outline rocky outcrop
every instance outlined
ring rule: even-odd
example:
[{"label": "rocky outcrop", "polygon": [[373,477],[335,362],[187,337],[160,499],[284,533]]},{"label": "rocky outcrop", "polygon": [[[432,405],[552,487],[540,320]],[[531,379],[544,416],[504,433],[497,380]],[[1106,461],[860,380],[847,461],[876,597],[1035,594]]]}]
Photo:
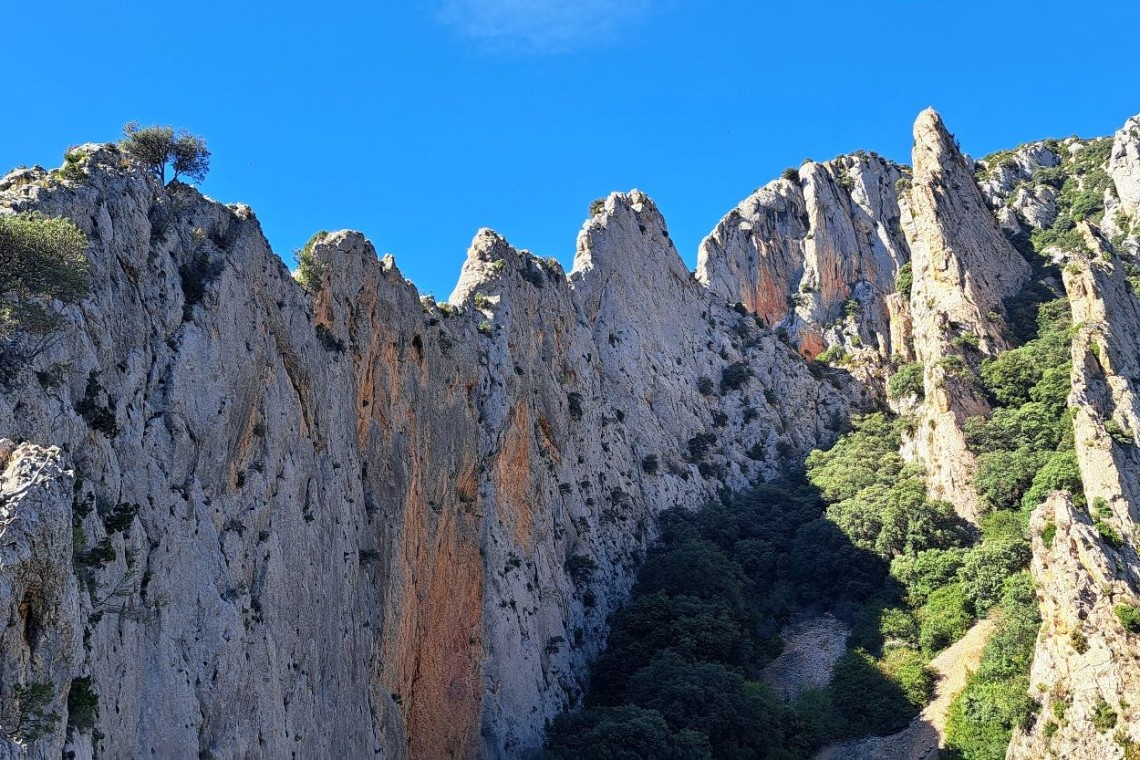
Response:
[{"label": "rocky outcrop", "polygon": [[1123,211],[1139,223],[1140,209],[1140,114],[1129,119],[1115,136],[1107,168],[1109,175],[1112,179]]},{"label": "rocky outcrop", "polygon": [[1135,659],[1135,635],[1126,631],[1114,610],[1118,604],[1136,604],[1135,585],[1120,568],[1121,554],[1108,544],[1093,524],[1084,504],[1075,505],[1066,493],[1056,492],[1034,512],[1031,528],[1034,538],[1032,571],[1037,585],[1042,621],[1030,676],[1030,694],[1041,704],[1028,730],[1016,730],[1006,756],[1011,760],[1062,758],[1077,760],[1106,760],[1126,758],[1126,749],[1140,740],[1133,704],[1140,685],[1140,666]]},{"label": "rocky outcrop", "polygon": [[970,162],[964,157],[937,113],[929,109],[920,114],[914,126],[914,174],[909,206],[904,205],[903,225],[912,253],[913,280],[910,308],[915,355],[924,365],[924,401],[920,409],[918,427],[907,454],[927,464],[931,496],[952,502],[961,516],[976,521],[978,510],[973,486],[974,459],[967,447],[961,425],[967,417],[989,413],[988,403],[974,387],[971,374],[982,359],[1009,347],[1003,331],[1004,300],[1019,290],[1030,274],[1030,266],[1002,235],[973,177]]},{"label": "rocky outcrop", "polygon": [[[43,498],[4,501],[5,539],[38,518],[38,532],[20,540],[64,585],[60,630],[23,645],[18,617],[9,616],[0,633],[25,648],[4,649],[2,709],[14,709],[10,685],[28,677],[51,682],[61,726],[35,743],[27,756],[90,755],[94,738],[107,756],[315,757],[511,757],[539,745],[544,721],[580,695],[586,666],[605,638],[607,617],[624,598],[660,509],[699,502],[776,474],[834,436],[863,391],[840,370],[814,376],[795,351],[685,272],[656,207],[643,194],[613,195],[580,234],[573,272],[519,251],[488,230],[477,234],[450,305],[426,300],[357,233],[326,234],[311,248],[318,279],[307,294],[270,250],[250,209],[216,203],[185,186],[160,187],[110,146],[81,147],[81,182],[30,169],[0,181],[0,212],[32,210],[70,217],[89,238],[93,292],[81,305],[62,309],[69,326],[31,351],[0,399],[0,434],[58,448]],[[99,706],[96,724],[65,729],[67,684],[88,676]],[[6,558],[0,572],[5,604],[31,589]]]},{"label": "rocky outcrop", "polygon": [[1135,550],[1140,454],[1134,442],[1140,421],[1135,383],[1140,374],[1137,337],[1140,326],[1140,305],[1125,278],[1120,262],[1107,257],[1106,245],[1087,225],[1083,231],[1089,244],[1103,253],[1095,257],[1076,257],[1063,273],[1077,331],[1074,337],[1071,406],[1074,413],[1074,439],[1085,494],[1077,503],[1064,494],[1055,494],[1035,512],[1031,528],[1034,538],[1033,574],[1038,588],[1043,624],[1037,642],[1030,682],[1042,704],[1033,727],[1015,734],[1008,756],[1013,760],[1044,757],[1085,758],[1124,758],[1126,747],[1140,740],[1132,704],[1140,687],[1140,663],[1135,658],[1136,634],[1126,628],[1117,608],[1140,606],[1140,567]]},{"label": "rocky outcrop", "polygon": [[[9,439],[0,439],[0,617],[7,622],[0,630],[0,699],[5,709],[0,709],[0,758],[22,758],[28,745],[34,743],[40,751],[28,754],[32,757],[58,756],[60,751],[46,752],[45,747],[61,748],[65,739],[65,725],[61,720],[74,674],[79,675],[76,654],[81,642],[78,584],[71,570],[72,544],[70,505],[72,497],[72,477],[61,465],[61,451],[25,443],[18,447]],[[21,690],[39,688],[43,696],[38,700],[20,694]]]},{"label": "rocky outcrop", "polygon": [[897,271],[911,256],[900,226],[900,190],[909,182],[907,169],[873,154],[860,153],[821,163],[810,162],[757,190],[724,218],[701,244],[696,278],[730,302],[739,302],[762,318],[766,324],[783,329],[805,357],[812,358],[829,348],[846,359],[843,365],[866,381],[878,375],[893,354],[907,351],[892,341],[891,314],[885,299],[896,290]]}]

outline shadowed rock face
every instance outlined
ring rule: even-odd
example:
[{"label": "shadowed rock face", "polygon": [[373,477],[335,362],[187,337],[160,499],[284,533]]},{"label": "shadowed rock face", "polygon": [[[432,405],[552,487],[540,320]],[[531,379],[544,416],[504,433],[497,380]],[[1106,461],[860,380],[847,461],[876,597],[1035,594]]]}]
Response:
[{"label": "shadowed rock face", "polygon": [[[830,442],[864,392],[841,373],[818,380],[794,351],[697,282],[685,271],[653,202],[640,193],[612,196],[582,231],[571,276],[484,231],[476,236],[451,306],[428,302],[356,232],[326,235],[312,249],[322,276],[315,296],[303,291],[268,247],[249,208],[217,204],[185,186],[159,187],[107,146],[85,146],[87,179],[65,183],[30,169],[0,181],[0,208],[68,216],[88,235],[94,288],[87,301],[64,311],[69,325],[22,368],[0,400],[0,431],[9,438],[59,447],[37,479],[15,473],[44,496],[5,501],[4,542],[35,512],[41,526],[20,545],[54,545],[46,577],[70,579],[62,586],[15,576],[22,564],[4,562],[0,603],[14,622],[31,588],[61,613],[31,634],[9,621],[1,629],[0,696],[8,700],[16,683],[51,682],[55,709],[63,716],[71,678],[90,674],[99,697],[102,751],[112,756],[306,756],[466,757],[515,755],[540,743],[543,723],[580,692],[588,661],[604,640],[607,616],[625,596],[660,509],[697,503],[779,474],[813,447]],[[56,729],[38,743],[46,755],[89,752],[90,734]],[[98,421],[93,406],[112,415],[117,431]]]}]

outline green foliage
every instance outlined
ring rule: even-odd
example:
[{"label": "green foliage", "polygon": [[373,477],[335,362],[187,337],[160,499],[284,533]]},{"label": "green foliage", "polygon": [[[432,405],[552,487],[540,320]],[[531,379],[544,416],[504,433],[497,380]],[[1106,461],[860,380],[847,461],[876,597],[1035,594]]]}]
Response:
[{"label": "green foliage", "polygon": [[954,547],[947,549],[928,549],[912,555],[908,554],[899,555],[891,561],[891,575],[905,585],[908,598],[915,605],[922,605],[935,590],[954,582],[967,554],[967,549]]},{"label": "green foliage", "polygon": [[84,397],[75,403],[75,410],[81,415],[91,428],[103,433],[106,437],[111,438],[115,437],[119,430],[114,411],[108,403],[104,403],[99,399],[106,397],[106,392],[99,379],[99,371],[92,369],[89,374]]},{"label": "green foliage", "polygon": [[[690,756],[779,758],[807,756],[812,748],[853,731],[828,690],[804,697],[803,705],[823,706],[824,712],[807,714],[788,706],[749,678],[780,650],[778,634],[784,620],[796,611],[862,604],[885,585],[886,569],[881,561],[855,548],[823,515],[823,505],[809,487],[763,485],[726,503],[713,502],[698,511],[668,510],[660,516],[660,540],[642,566],[629,604],[614,616],[608,646],[596,664],[582,717],[559,717],[547,734],[550,757],[641,757],[620,745],[622,735],[594,729],[614,716],[604,711],[635,705],[639,726],[660,716],[666,727],[651,732],[655,756],[669,757],[674,743],[684,736],[703,753]],[[896,696],[895,704],[905,705],[904,723],[916,711],[891,676],[877,667],[868,675],[874,687]],[[588,750],[572,743],[567,725],[591,743]],[[914,670],[899,660],[900,677],[912,678]]]},{"label": "green foliage", "polygon": [[1110,418],[1105,423],[1105,430],[1115,443],[1121,446],[1130,446],[1134,445],[1134,438],[1132,434],[1114,418]]},{"label": "green foliage", "polygon": [[953,345],[959,348],[967,348],[977,350],[980,344],[980,339],[975,333],[963,333],[952,340]]},{"label": "green foliage", "polygon": [[659,712],[631,706],[621,706],[613,708],[593,708],[580,712],[564,713],[554,720],[547,732],[546,757],[552,760],[702,760],[713,758],[706,738],[684,730],[674,735]]},{"label": "green foliage", "polygon": [[1115,613],[1125,630],[1132,634],[1140,634],[1140,609],[1130,604],[1120,604],[1115,607]]},{"label": "green foliage", "polygon": [[0,215],[0,338],[17,331],[44,334],[58,328],[59,318],[39,304],[29,300],[39,297],[55,298],[66,303],[78,302],[89,292],[89,276],[86,256],[87,238],[69,219],[44,216],[37,212]]},{"label": "green foliage", "polygon": [[313,249],[328,233],[322,230],[314,234],[303,247],[294,253],[298,265],[297,280],[305,289],[315,294],[319,292],[324,278],[328,271],[327,262],[316,258]]},{"label": "green foliage", "polygon": [[46,734],[51,732],[59,722],[59,714],[49,709],[54,698],[51,684],[43,682],[32,682],[24,684],[18,684],[13,687],[13,696],[17,704],[16,713],[12,723],[3,727],[4,731],[15,738],[27,743],[34,742]]},{"label": "green foliage", "polygon": [[913,285],[913,270],[912,263],[909,261],[903,265],[899,269],[896,276],[896,291],[908,298],[910,297]]},{"label": "green foliage", "polygon": [[605,198],[597,198],[590,203],[588,210],[588,215],[592,217],[596,216],[604,211],[605,203]]},{"label": "green foliage", "polygon": [[920,652],[908,647],[894,647],[887,651],[880,666],[893,682],[898,684],[910,704],[916,708],[921,708],[933,698],[936,678],[935,674],[926,664],[926,660]]},{"label": "green foliage", "polygon": [[1118,551],[1123,548],[1123,538],[1110,521],[1113,516],[1112,512],[1106,500],[1100,496],[1092,501],[1092,515],[1094,526],[1098,531],[1105,542]]},{"label": "green foliage", "polygon": [[568,575],[576,586],[581,586],[589,582],[598,568],[597,563],[591,558],[585,555],[575,554],[568,558],[565,564],[565,568]]},{"label": "green foliage", "polygon": [[907,693],[885,675],[876,659],[861,648],[847,652],[836,664],[830,689],[835,706],[847,722],[850,732],[856,735],[879,735],[892,733],[905,727],[914,716],[916,704],[909,699]]},{"label": "green foliage", "polygon": [[965,688],[951,705],[947,723],[947,743],[952,756],[980,760],[1003,760],[1014,728],[1028,726],[1038,706],[1030,697],[1028,674],[1040,621],[1032,581],[1028,574],[1023,572],[1011,577],[1007,582],[1001,604],[1002,616],[995,632],[986,646],[977,672],[971,675]]},{"label": "green foliage", "polygon": [[210,154],[205,140],[182,129],[177,130],[168,126],[158,126],[140,127],[136,121],[124,125],[124,136],[119,146],[161,182],[166,183],[165,175],[168,164],[172,169],[173,175],[170,181],[174,182],[181,174],[197,181],[203,181],[210,168]]},{"label": "green foliage", "polygon": [[975,479],[975,489],[991,509],[1018,509],[1022,496],[1031,485],[1035,475],[1049,455],[1026,447],[1013,451],[995,451],[982,454],[977,457],[977,469]]},{"label": "green foliage", "polygon": [[1022,498],[1022,509],[1029,511],[1045,500],[1049,492],[1056,490],[1064,490],[1073,494],[1075,500],[1079,500],[1083,493],[1083,485],[1075,453],[1071,448],[1054,452],[1036,475],[1030,487]]},{"label": "green foliage", "polygon": [[1118,721],[1118,713],[1105,701],[1103,697],[1099,697],[1093,708],[1090,718],[1093,725],[1099,732],[1106,732],[1115,727]]},{"label": "green foliage", "polygon": [[830,503],[826,514],[856,546],[872,551],[885,559],[901,554],[912,554],[931,548],[945,548],[960,544],[965,539],[963,528],[949,504],[927,500],[923,471],[914,465],[905,465],[898,453],[900,434],[898,421],[888,421],[881,413],[854,419],[855,430],[844,437],[829,451],[812,451],[807,460],[809,479]]},{"label": "green foliage", "polygon": [[888,396],[892,399],[901,399],[913,396],[920,400],[924,398],[924,367],[920,361],[901,365],[891,377],[888,384]]},{"label": "green foliage", "polygon": [[721,392],[725,393],[732,390],[736,390],[742,387],[752,375],[752,370],[746,363],[736,362],[723,367],[720,383]]},{"label": "green foliage", "polygon": [[93,678],[88,676],[73,678],[68,695],[67,703],[68,715],[68,726],[76,731],[87,732],[91,731],[95,728],[98,718],[98,696],[93,687]]},{"label": "green foliage", "polygon": [[918,611],[920,624],[919,643],[922,649],[928,652],[936,652],[947,647],[967,632],[973,623],[973,617],[970,610],[970,602],[961,584],[952,583],[935,590],[930,594],[926,602]]},{"label": "green foliage", "polygon": [[798,184],[800,180],[799,170],[793,167],[789,167],[784,170],[781,175],[781,179],[793,182]]},{"label": "green foliage", "polygon": [[993,605],[1001,599],[1006,580],[1028,565],[1031,555],[1030,544],[1020,534],[1014,537],[1005,536],[986,540],[967,554],[959,574],[962,589],[969,600],[976,618],[985,616]]},{"label": "green foliage", "polygon": [[72,181],[82,181],[87,177],[86,167],[89,157],[84,151],[72,148],[66,151],[64,157],[64,164],[59,173],[65,179]]}]

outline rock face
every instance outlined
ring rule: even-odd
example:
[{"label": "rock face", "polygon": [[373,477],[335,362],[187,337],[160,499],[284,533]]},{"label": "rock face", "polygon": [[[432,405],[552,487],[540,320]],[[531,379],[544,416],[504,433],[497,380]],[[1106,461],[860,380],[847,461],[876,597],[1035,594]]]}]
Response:
[{"label": "rock face", "polygon": [[[1140,663],[1136,658],[1136,634],[1127,630],[1116,611],[1119,605],[1140,606],[1140,567],[1135,550],[1136,522],[1140,515],[1140,453],[1135,444],[1135,431],[1140,430],[1140,404],[1135,383],[1140,374],[1137,336],[1140,329],[1140,305],[1126,280],[1120,262],[1099,256],[1078,258],[1066,267],[1064,277],[1077,331],[1073,344],[1072,394],[1069,402],[1074,411],[1074,438],[1085,494],[1079,504],[1058,493],[1035,512],[1031,528],[1034,538],[1033,572],[1038,589],[1043,622],[1036,648],[1030,681],[1043,705],[1032,728],[1016,733],[1007,756],[1013,760],[1048,757],[1081,758],[1124,758],[1127,745],[1140,741],[1133,703],[1140,690]],[[1085,226],[1088,243],[1104,252],[1104,244]]]},{"label": "rock face", "polygon": [[0,439],[0,613],[7,624],[0,631],[0,694],[8,709],[0,711],[0,758],[21,757],[21,748],[6,737],[13,736],[24,743],[37,732],[45,735],[40,744],[63,745],[66,727],[56,720],[37,725],[27,710],[14,709],[14,693],[17,687],[46,686],[51,699],[42,708],[45,713],[65,713],[66,697],[79,664],[76,655],[81,645],[78,582],[69,565],[57,559],[71,554],[71,475],[61,467],[61,451],[25,443],[18,447],[9,439]]},{"label": "rock face", "polygon": [[1116,133],[1108,164],[1108,172],[1112,179],[1123,211],[1135,219],[1140,212],[1140,114],[1129,119],[1121,129]]},{"label": "rock face", "polygon": [[1003,333],[1004,299],[1016,293],[1030,276],[1030,266],[1002,235],[972,175],[972,168],[934,110],[928,110],[919,115],[914,127],[914,174],[909,205],[904,205],[903,226],[912,252],[913,282],[910,301],[914,353],[924,368],[924,398],[910,455],[927,464],[931,496],[952,502],[961,516],[976,521],[978,510],[973,486],[974,458],[966,446],[962,425],[966,418],[990,411],[986,400],[973,387],[971,372],[985,358],[1009,347]]},{"label": "rock face", "polygon": [[[904,453],[927,464],[932,492],[976,520],[972,459],[961,422],[990,408],[969,378],[983,360],[1008,347],[1004,304],[1029,279],[1029,264],[1009,243],[1049,227],[1070,201],[1034,179],[1081,144],[1037,142],[989,161],[979,179],[936,114],[927,110],[915,123],[914,174],[871,153],[810,164],[752,194],[703,241],[696,275],[686,271],[654,202],[638,191],[611,195],[580,231],[572,272],[516,248],[489,229],[478,232],[449,303],[426,299],[357,232],[324,233],[308,250],[310,278],[302,289],[270,249],[250,208],[218,204],[185,185],[159,186],[112,146],[86,145],[74,152],[67,175],[30,168],[0,178],[0,213],[34,211],[71,218],[88,237],[93,291],[79,306],[52,305],[67,324],[47,342],[4,344],[0,390],[0,697],[0,759],[112,756],[477,758],[525,757],[541,744],[544,722],[581,697],[589,663],[605,643],[608,616],[624,601],[662,509],[696,505],[798,468],[809,450],[832,442],[852,411],[869,407],[900,360],[923,362],[925,393],[896,403],[918,423]],[[1136,603],[1137,448],[1140,308],[1128,285],[1137,243],[1126,216],[1136,210],[1137,120],[1116,135],[1104,220],[1078,228],[1093,255],[1077,255],[1064,274],[1077,324],[1072,388],[1077,448],[1091,513],[1057,495],[1037,513],[1034,565],[1045,615],[1032,682],[1070,705],[1068,723],[1049,729],[1047,710],[1014,744],[1010,757],[1112,757],[1132,733],[1106,739],[1090,723],[1102,700],[1134,731],[1124,696],[1137,688],[1136,667],[1114,606]],[[27,687],[41,695],[41,730],[29,728]],[[909,262],[914,285],[899,292],[900,269]],[[1074,654],[1073,630],[1087,637],[1088,650]],[[79,709],[90,693],[98,696],[97,714]]]},{"label": "rock face", "polygon": [[[29,169],[0,179],[0,213],[31,210],[70,217],[89,238],[93,292],[81,305],[62,310],[69,325],[21,364],[0,397],[0,433],[25,443],[5,470],[2,506],[5,560],[0,567],[0,601],[10,613],[0,625],[0,715],[19,709],[15,684],[48,682],[59,724],[26,749],[9,741],[0,752],[15,757],[91,756],[94,732],[106,756],[313,757],[512,757],[539,745],[544,722],[581,693],[587,663],[604,641],[607,617],[624,598],[659,510],[702,501],[779,473],[834,436],[865,392],[841,371],[812,374],[797,353],[686,272],[653,203],[639,192],[612,196],[580,234],[573,272],[516,250],[489,230],[477,234],[451,305],[427,301],[357,233],[326,234],[311,249],[319,280],[307,294],[271,252],[250,209],[219,204],[180,184],[163,189],[110,146],[87,145],[81,182]],[[99,704],[96,725],[65,730],[71,680],[89,676]]]},{"label": "rock face", "polygon": [[892,342],[891,315],[885,299],[894,292],[898,270],[911,256],[902,232],[899,190],[908,182],[908,170],[873,154],[860,153],[821,163],[807,162],[796,171],[757,190],[724,218],[701,244],[696,278],[727,300],[742,303],[770,325],[783,329],[805,357],[812,358],[829,348],[844,356],[851,371],[865,381],[879,375],[892,354],[904,351]]}]

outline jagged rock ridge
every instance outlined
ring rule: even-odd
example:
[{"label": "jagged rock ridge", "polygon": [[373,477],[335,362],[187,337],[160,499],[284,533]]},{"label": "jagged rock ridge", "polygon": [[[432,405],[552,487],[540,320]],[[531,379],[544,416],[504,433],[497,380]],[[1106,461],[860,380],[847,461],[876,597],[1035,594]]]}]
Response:
[{"label": "jagged rock ridge", "polygon": [[[0,430],[9,438],[59,446],[52,532],[77,538],[54,556],[56,574],[84,579],[62,590],[34,636],[6,626],[0,675],[8,705],[17,684],[49,682],[61,716],[71,679],[90,675],[99,698],[100,749],[111,756],[205,754],[217,756],[511,756],[540,743],[543,722],[580,692],[586,664],[604,640],[606,617],[624,597],[659,509],[702,501],[778,473],[836,435],[861,391],[839,371],[817,379],[792,349],[695,281],[682,266],[653,203],[640,193],[612,196],[582,231],[575,270],[567,278],[558,266],[517,251],[488,230],[475,237],[452,307],[427,301],[356,233],[325,235],[312,251],[324,274],[314,298],[304,292],[269,248],[249,208],[217,204],[185,186],[159,187],[109,146],[84,146],[86,179],[66,182],[32,169],[0,182],[3,207],[68,216],[89,236],[94,291],[82,305],[65,310],[70,325],[26,367],[0,403]],[[37,752],[90,754],[91,732],[67,731],[62,721],[35,745]],[[31,581],[0,599],[13,621],[27,598],[49,598]],[[5,500],[4,519],[20,521],[25,502]],[[81,484],[70,494],[68,470]]]}]

